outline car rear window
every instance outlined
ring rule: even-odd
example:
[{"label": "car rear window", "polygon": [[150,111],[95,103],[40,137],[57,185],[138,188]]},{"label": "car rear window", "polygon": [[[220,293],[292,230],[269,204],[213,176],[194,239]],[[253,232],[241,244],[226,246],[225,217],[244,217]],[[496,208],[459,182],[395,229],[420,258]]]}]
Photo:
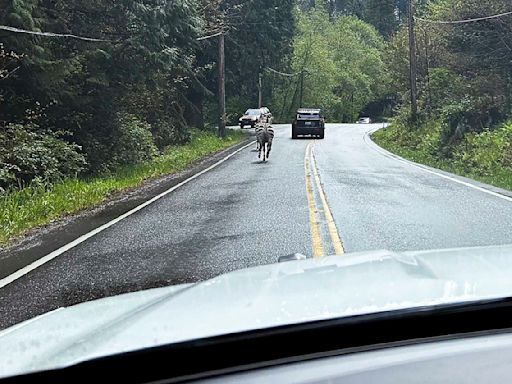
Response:
[{"label": "car rear window", "polygon": [[316,113],[299,113],[301,114],[297,114],[297,119],[320,119],[320,115]]}]

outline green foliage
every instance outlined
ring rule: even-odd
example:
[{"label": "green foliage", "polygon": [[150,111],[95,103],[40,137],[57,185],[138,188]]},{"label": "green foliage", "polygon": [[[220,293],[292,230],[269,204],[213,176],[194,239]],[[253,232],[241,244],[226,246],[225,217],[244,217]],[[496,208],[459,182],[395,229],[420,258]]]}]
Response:
[{"label": "green foliage", "polygon": [[431,94],[430,101],[430,107],[436,110],[440,110],[449,103],[455,100],[462,100],[466,92],[466,85],[463,77],[446,68],[433,68],[430,73],[429,84],[428,90]]},{"label": "green foliage", "polygon": [[511,156],[512,142],[512,122],[510,122],[493,131],[485,130],[480,133],[471,133],[466,135],[463,142],[457,148],[454,157],[455,161],[468,169],[473,170],[477,169],[482,175],[491,175],[497,169],[502,169],[507,168],[512,171],[512,160]]},{"label": "green foliage", "polygon": [[[7,124],[24,124],[27,111],[40,105],[41,112],[37,124],[41,132],[64,131],[82,148],[87,160],[83,174],[92,175],[113,170],[120,165],[129,164],[152,157],[154,152],[153,142],[162,151],[169,145],[185,143],[190,140],[189,126],[204,127],[204,122],[216,124],[219,116],[216,103],[217,75],[218,39],[205,40],[199,43],[197,37],[214,33],[222,23],[229,32],[226,37],[226,60],[228,107],[233,117],[257,102],[256,86],[259,73],[267,66],[281,68],[290,54],[295,22],[293,15],[295,0],[199,0],[154,1],[144,0],[123,1],[111,0],[0,0],[0,23],[30,30],[64,33],[105,39],[109,42],[87,42],[66,38],[47,38],[18,34],[3,33],[0,44],[0,122]],[[265,87],[265,100],[271,99],[271,87]],[[152,141],[147,134],[149,130],[153,136]],[[120,120],[118,116],[132,116]],[[15,186],[18,181],[9,179]],[[140,151],[150,151],[144,156]]]},{"label": "green foliage", "polygon": [[[331,120],[353,122],[367,104],[385,95],[387,83],[387,76],[383,59],[383,53],[386,46],[381,36],[372,26],[352,16],[340,16],[331,21],[323,7],[317,7],[305,12],[298,12],[298,34],[295,39],[292,63],[292,71],[298,73],[305,73],[301,107],[322,107]],[[300,103],[301,83],[300,76],[292,82],[286,82],[274,93],[274,105],[283,105],[279,109],[286,114],[278,118],[290,118]]]},{"label": "green foliage", "polygon": [[151,125],[142,121],[134,115],[124,114],[118,114],[116,122],[116,128],[114,131],[115,141],[115,145],[110,156],[112,156],[112,161],[115,167],[122,165],[132,165],[152,159],[157,155],[157,149],[154,143],[153,137],[151,133]]},{"label": "green foliage", "polygon": [[390,37],[396,30],[398,26],[397,12],[398,6],[396,0],[367,0],[365,6],[363,13],[363,20],[371,24],[385,37]]},{"label": "green foliage", "polygon": [[[327,0],[322,4],[329,13],[331,18],[341,15],[350,15],[355,16],[366,22],[372,24],[381,34],[387,38],[391,37],[397,29],[400,23],[405,21],[407,14],[407,10],[408,0]],[[317,0],[298,0],[299,5],[303,10],[307,10],[319,5]],[[422,3],[426,0],[418,0]]]},{"label": "green foliage", "polygon": [[185,126],[178,124],[173,124],[173,122],[168,119],[160,119],[151,124],[151,129],[153,136],[155,144],[159,150],[163,150],[167,147],[171,145],[176,145],[185,143],[190,140],[190,132]]},{"label": "green foliage", "polygon": [[[464,132],[481,131],[488,127],[494,126],[506,120],[512,110],[512,85],[510,71],[512,52],[508,43],[512,38],[512,17],[499,18],[470,23],[441,25],[418,22],[417,30],[419,71],[418,75],[420,113],[427,118],[437,117],[441,114],[447,115],[452,132],[446,136],[446,145],[461,138]],[[494,0],[487,2],[472,0],[438,0],[428,2],[424,7],[419,9],[422,18],[434,20],[461,20],[502,13],[509,10],[510,2],[506,0]],[[397,90],[401,95],[406,109],[409,93],[407,57],[408,57],[407,29],[405,25],[390,44],[389,70]],[[455,126],[460,126],[461,136],[455,132]]]},{"label": "green foliage", "polygon": [[[470,23],[441,25],[418,22],[417,28],[418,88],[419,120],[413,125],[409,120],[409,98],[408,34],[407,26],[403,26],[390,43],[386,59],[394,90],[401,98],[402,106],[392,127],[375,135],[380,144],[391,150],[411,159],[508,188],[512,190],[511,149],[512,138],[510,123],[502,125],[512,114],[512,81],[511,72],[512,52],[508,43],[512,38],[512,16]],[[434,20],[462,20],[502,13],[510,9],[510,0],[494,0],[486,2],[475,0],[431,0],[418,10],[422,18]]]},{"label": "green foliage", "polygon": [[[186,141],[188,137],[184,106],[186,95],[194,69],[194,57],[197,47],[196,37],[201,33],[202,23],[199,10],[194,0],[162,1],[137,0],[133,1],[95,0],[84,2],[57,0],[4,0],[0,9],[0,23],[32,30],[41,30],[102,38],[112,40],[105,43],[88,43],[68,38],[47,38],[10,34],[2,38],[4,48],[0,52],[0,120],[8,124],[24,123],[27,111],[40,104],[42,112],[37,122],[41,132],[54,131],[70,131],[75,142],[82,147],[88,160],[87,173],[103,172],[117,166],[142,161],[155,155],[153,141],[146,133],[155,132],[155,142],[162,146]],[[132,122],[135,118],[142,122],[151,123],[151,131]],[[16,52],[16,56],[7,56],[6,52]],[[149,150],[145,156],[139,150]],[[129,119],[116,116],[133,116]]]},{"label": "green foliage", "polygon": [[389,128],[377,131],[372,138],[381,146],[410,160],[446,170],[464,176],[469,177],[504,188],[512,190],[512,122],[509,122],[494,130],[485,130],[479,133],[475,132],[466,134],[460,142],[452,147],[452,154],[449,159],[442,155],[443,143],[442,137],[443,133],[442,121],[436,121],[428,123],[413,131],[399,119],[394,119],[392,124]]},{"label": "green foliage", "polygon": [[[144,179],[179,169],[202,156],[232,144],[241,138],[221,141],[208,134],[191,134],[190,126],[204,127],[204,122],[216,122],[219,115],[213,90],[217,90],[218,39],[196,41],[199,36],[215,33],[221,24],[226,27],[226,58],[228,107],[233,117],[257,102],[256,86],[259,73],[267,66],[280,69],[287,63],[295,28],[294,0],[177,0],[173,1],[151,0],[0,0],[0,24],[36,31],[44,31],[107,39],[103,42],[89,42],[68,38],[52,38],[3,32],[0,43],[0,187],[7,191],[2,199],[0,223],[6,226],[7,235],[0,234],[0,241],[33,226],[46,223],[63,213],[71,213],[102,201],[110,192],[136,185]],[[272,87],[265,87],[265,99],[270,100]],[[190,147],[174,147],[191,142]]]},{"label": "green foliage", "polygon": [[28,123],[24,125],[18,124],[9,124],[0,130],[0,189],[5,189],[14,184],[21,186],[31,183],[36,183],[45,185],[63,180],[64,178],[77,176],[86,164],[85,159],[77,145],[69,143],[62,139],[62,135],[50,131],[44,132],[34,123]]},{"label": "green foliage", "polygon": [[99,176],[87,180],[71,178],[55,185],[45,187],[33,185],[21,190],[13,190],[0,197],[0,244],[4,244],[14,237],[22,234],[29,229],[47,224],[65,215],[75,213],[81,210],[98,205],[108,199],[113,193],[133,188],[139,186],[148,180],[183,170],[194,162],[210,154],[220,151],[246,138],[241,132],[228,132],[228,137],[222,140],[212,133],[193,131],[191,143],[183,146],[176,146],[168,148],[163,155],[152,160],[132,166],[125,166],[107,175]]},{"label": "green foliage", "polygon": [[[272,75],[264,69],[267,67],[287,71],[295,30],[295,0],[215,0],[201,0],[205,5],[205,18],[211,22],[210,28],[216,31],[222,22],[230,30],[225,39],[226,65],[226,90],[228,119],[234,123],[243,111],[249,108],[256,108],[258,103],[258,79],[260,73],[264,75],[263,100],[267,106],[273,98],[274,85]],[[190,98],[199,104],[201,110],[204,105],[206,123],[217,124],[219,115],[215,94],[217,89],[217,75],[218,39],[211,39],[201,43],[202,50],[198,57],[199,66],[205,70],[199,71],[198,81],[213,93],[207,94],[201,85],[197,84]]]}]

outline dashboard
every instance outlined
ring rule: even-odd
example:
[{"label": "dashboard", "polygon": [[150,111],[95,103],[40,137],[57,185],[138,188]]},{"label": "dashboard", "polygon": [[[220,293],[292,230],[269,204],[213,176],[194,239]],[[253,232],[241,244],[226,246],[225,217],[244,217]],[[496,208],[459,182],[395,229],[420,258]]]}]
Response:
[{"label": "dashboard", "polygon": [[212,384],[225,383],[258,383],[359,384],[377,383],[381,384],[418,383],[448,383],[452,384],[471,383],[508,383],[512,374],[512,334],[501,335],[485,336],[417,344],[408,346],[385,348],[379,350],[311,360],[297,363],[293,363],[198,381],[196,383]]}]

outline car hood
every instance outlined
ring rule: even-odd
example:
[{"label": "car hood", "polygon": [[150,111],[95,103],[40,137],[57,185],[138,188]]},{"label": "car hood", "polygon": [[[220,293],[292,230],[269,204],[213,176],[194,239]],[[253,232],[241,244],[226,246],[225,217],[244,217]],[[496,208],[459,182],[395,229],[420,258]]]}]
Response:
[{"label": "car hood", "polygon": [[393,310],[512,296],[512,246],[398,253],[380,251],[287,262],[236,271],[200,283],[148,290],[89,302],[53,311],[0,332],[0,377],[35,371],[62,367],[93,358],[160,345],[255,329]]},{"label": "car hood", "polygon": [[245,120],[257,120],[258,118],[257,116],[251,115],[243,115],[240,119],[240,120],[244,119]]}]

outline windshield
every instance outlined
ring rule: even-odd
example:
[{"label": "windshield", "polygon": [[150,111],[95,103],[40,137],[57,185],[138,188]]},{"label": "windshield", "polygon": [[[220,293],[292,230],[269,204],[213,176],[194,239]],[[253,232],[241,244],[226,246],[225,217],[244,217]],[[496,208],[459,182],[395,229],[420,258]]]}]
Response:
[{"label": "windshield", "polygon": [[[0,332],[0,345],[9,345],[0,352],[0,370],[23,372],[31,363],[16,356],[33,351],[38,368],[48,355],[55,357],[70,343],[78,347],[65,359],[80,361],[79,350],[105,354],[244,330],[444,303],[512,295],[510,284],[512,227],[512,18],[510,0],[466,1],[457,0],[387,1],[225,0],[127,1],[3,1],[0,10]],[[10,332],[10,328],[45,315]]]}]

